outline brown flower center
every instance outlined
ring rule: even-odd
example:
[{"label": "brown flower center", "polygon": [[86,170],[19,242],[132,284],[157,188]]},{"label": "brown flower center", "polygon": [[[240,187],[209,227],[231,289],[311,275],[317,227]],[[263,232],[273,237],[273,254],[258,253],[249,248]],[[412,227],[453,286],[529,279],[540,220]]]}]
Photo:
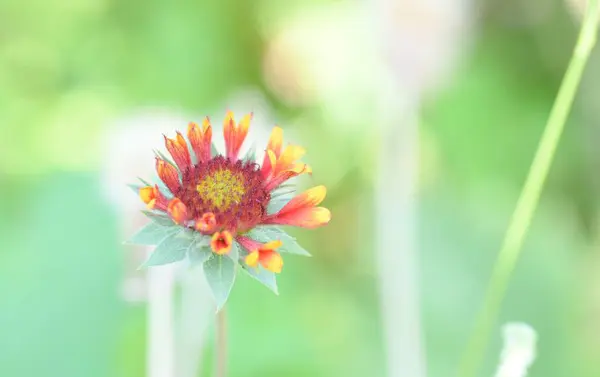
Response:
[{"label": "brown flower center", "polygon": [[217,156],[207,162],[197,164],[183,173],[182,185],[180,191],[174,194],[185,204],[193,219],[201,219],[204,213],[214,213],[218,228],[233,231],[244,231],[253,227],[259,223],[266,213],[266,207],[270,199],[270,193],[264,189],[264,184],[257,163],[238,161],[234,163],[222,156]]}]

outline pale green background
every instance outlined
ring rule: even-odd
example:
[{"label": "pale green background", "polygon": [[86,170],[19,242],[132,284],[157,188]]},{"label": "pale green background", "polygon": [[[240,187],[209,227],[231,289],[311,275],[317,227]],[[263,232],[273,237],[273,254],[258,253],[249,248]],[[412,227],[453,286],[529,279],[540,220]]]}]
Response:
[{"label": "pale green background", "polygon": [[[251,85],[263,89],[282,120],[304,111],[314,126],[294,130],[305,137],[316,183],[326,181],[328,171],[341,171],[342,180],[330,188],[326,203],[335,216],[329,228],[295,233],[314,258],[289,257],[280,280],[280,298],[244,276],[238,280],[230,299],[230,376],[383,376],[384,364],[371,235],[374,157],[361,158],[375,151],[368,135],[371,113],[358,121],[366,129],[340,133],[344,125],[328,122],[323,109],[286,107],[263,83],[260,59],[265,47],[264,36],[258,32],[258,19],[282,16],[302,6],[297,0],[284,10],[274,1],[186,1],[2,1],[0,8],[0,377],[140,377],[144,375],[145,310],[122,302],[118,294],[123,273],[123,254],[115,211],[102,202],[99,170],[101,153],[96,147],[105,122],[138,106],[161,104],[201,114],[217,107],[239,87]],[[419,210],[419,233],[424,321],[430,377],[452,376],[482,295],[499,244],[568,58],[577,28],[560,1],[549,2],[539,22],[525,22],[521,1],[490,1],[476,6],[480,24],[471,53],[460,61],[450,85],[424,103],[422,117],[423,152]],[[598,315],[592,316],[599,300],[593,278],[595,254],[598,161],[593,131],[598,119],[582,113],[579,101],[569,122],[538,213],[501,314],[501,319],[530,322],[540,333],[539,356],[530,377],[600,376],[598,349]],[[482,376],[491,376],[499,352],[500,334],[497,330]],[[334,151],[321,141],[338,137]],[[358,223],[364,228],[361,237],[352,236]]]}]

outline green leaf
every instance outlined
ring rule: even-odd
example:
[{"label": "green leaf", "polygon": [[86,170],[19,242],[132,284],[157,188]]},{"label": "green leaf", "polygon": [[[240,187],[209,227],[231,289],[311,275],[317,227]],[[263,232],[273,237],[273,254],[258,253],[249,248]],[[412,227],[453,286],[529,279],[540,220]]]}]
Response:
[{"label": "green leaf", "polygon": [[187,256],[190,263],[191,267],[195,267],[203,264],[208,260],[213,253],[210,247],[197,240],[195,244],[188,250],[188,254]]},{"label": "green leaf", "polygon": [[259,265],[256,268],[248,266],[244,263],[245,264],[241,264],[244,271],[253,278],[268,288],[272,291],[277,295],[279,294],[277,284],[276,278],[276,274],[265,269]]},{"label": "green leaf", "polygon": [[235,268],[235,263],[229,258],[225,256],[212,253],[208,260],[204,264],[204,271],[205,277],[211,289],[214,298],[216,302],[217,310],[218,311],[223,307],[227,300],[234,284],[236,271]]},{"label": "green leaf", "polygon": [[180,226],[164,226],[159,224],[155,222],[150,222],[139,230],[136,234],[129,239],[126,243],[130,244],[143,245],[158,245],[168,237],[173,234],[181,230]]},{"label": "green leaf", "polygon": [[180,261],[186,258],[191,247],[192,248],[196,241],[192,231],[186,230],[182,230],[170,235],[161,242],[152,253],[147,260],[143,263],[141,267],[147,267],[164,265]]},{"label": "green leaf", "polygon": [[171,226],[177,226],[173,221],[167,214],[160,212],[144,210],[142,210],[142,213],[152,220],[155,223],[159,225],[168,227]]},{"label": "green leaf", "polygon": [[279,228],[274,226],[264,226],[255,228],[246,234],[246,236],[259,242],[264,243],[274,240],[282,240],[282,246],[276,250],[279,252],[299,255],[308,257],[312,255],[301,246],[298,243],[295,238],[287,234],[286,232]]}]

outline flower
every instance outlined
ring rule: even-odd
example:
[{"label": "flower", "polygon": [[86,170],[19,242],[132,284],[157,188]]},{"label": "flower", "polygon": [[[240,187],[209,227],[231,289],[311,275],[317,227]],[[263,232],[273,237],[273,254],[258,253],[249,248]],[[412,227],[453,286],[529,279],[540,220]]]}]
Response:
[{"label": "flower", "polygon": [[[164,136],[165,146],[172,158],[172,162],[158,152],[155,163],[157,175],[163,183],[159,185],[148,184],[139,188],[139,196],[151,211],[152,216],[169,220],[169,229],[176,227],[184,234],[156,237],[159,244],[156,253],[167,248],[165,239],[176,241],[195,240],[210,247],[210,252],[218,257],[228,256],[247,270],[262,268],[270,273],[281,273],[283,260],[277,249],[284,251],[299,247],[294,239],[279,229],[278,225],[314,228],[327,224],[332,216],[329,210],[319,206],[326,196],[326,187],[316,186],[294,197],[284,197],[290,193],[289,186],[282,187],[288,180],[305,173],[312,173],[312,169],[300,160],[305,153],[304,147],[283,144],[283,131],[279,126],[274,128],[268,141],[262,166],[255,162],[252,152],[240,159],[240,151],[249,130],[252,114],[247,114],[237,123],[232,112],[228,111],[223,124],[223,134],[225,142],[225,154],[216,153],[212,144],[213,128],[209,118],[205,118],[201,126],[192,122],[187,127],[187,141],[182,133],[176,132],[175,139]],[[154,263],[159,260],[174,261],[175,257],[162,258],[156,257]],[[193,241],[186,248],[195,252]],[[156,226],[166,226],[163,220]],[[210,256],[205,256],[204,263]]]}]

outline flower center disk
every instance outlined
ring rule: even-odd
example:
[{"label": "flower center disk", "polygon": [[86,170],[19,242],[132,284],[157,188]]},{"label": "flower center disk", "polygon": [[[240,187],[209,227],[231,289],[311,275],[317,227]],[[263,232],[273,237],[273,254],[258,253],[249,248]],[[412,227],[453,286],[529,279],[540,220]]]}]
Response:
[{"label": "flower center disk", "polygon": [[233,163],[228,159],[222,156],[217,156],[206,162],[196,164],[183,172],[181,189],[175,195],[181,199],[191,213],[193,219],[200,219],[206,213],[213,213],[220,228],[240,232],[250,229],[258,224],[266,214],[266,208],[270,199],[270,194],[264,187],[264,182],[257,163],[237,161]]},{"label": "flower center disk", "polygon": [[212,202],[213,205],[220,210],[225,210],[229,208],[234,204],[240,203],[242,198],[245,193],[244,176],[239,172],[233,172],[227,169],[222,169],[216,171],[202,179],[196,187],[196,189],[202,200],[206,202]]}]

